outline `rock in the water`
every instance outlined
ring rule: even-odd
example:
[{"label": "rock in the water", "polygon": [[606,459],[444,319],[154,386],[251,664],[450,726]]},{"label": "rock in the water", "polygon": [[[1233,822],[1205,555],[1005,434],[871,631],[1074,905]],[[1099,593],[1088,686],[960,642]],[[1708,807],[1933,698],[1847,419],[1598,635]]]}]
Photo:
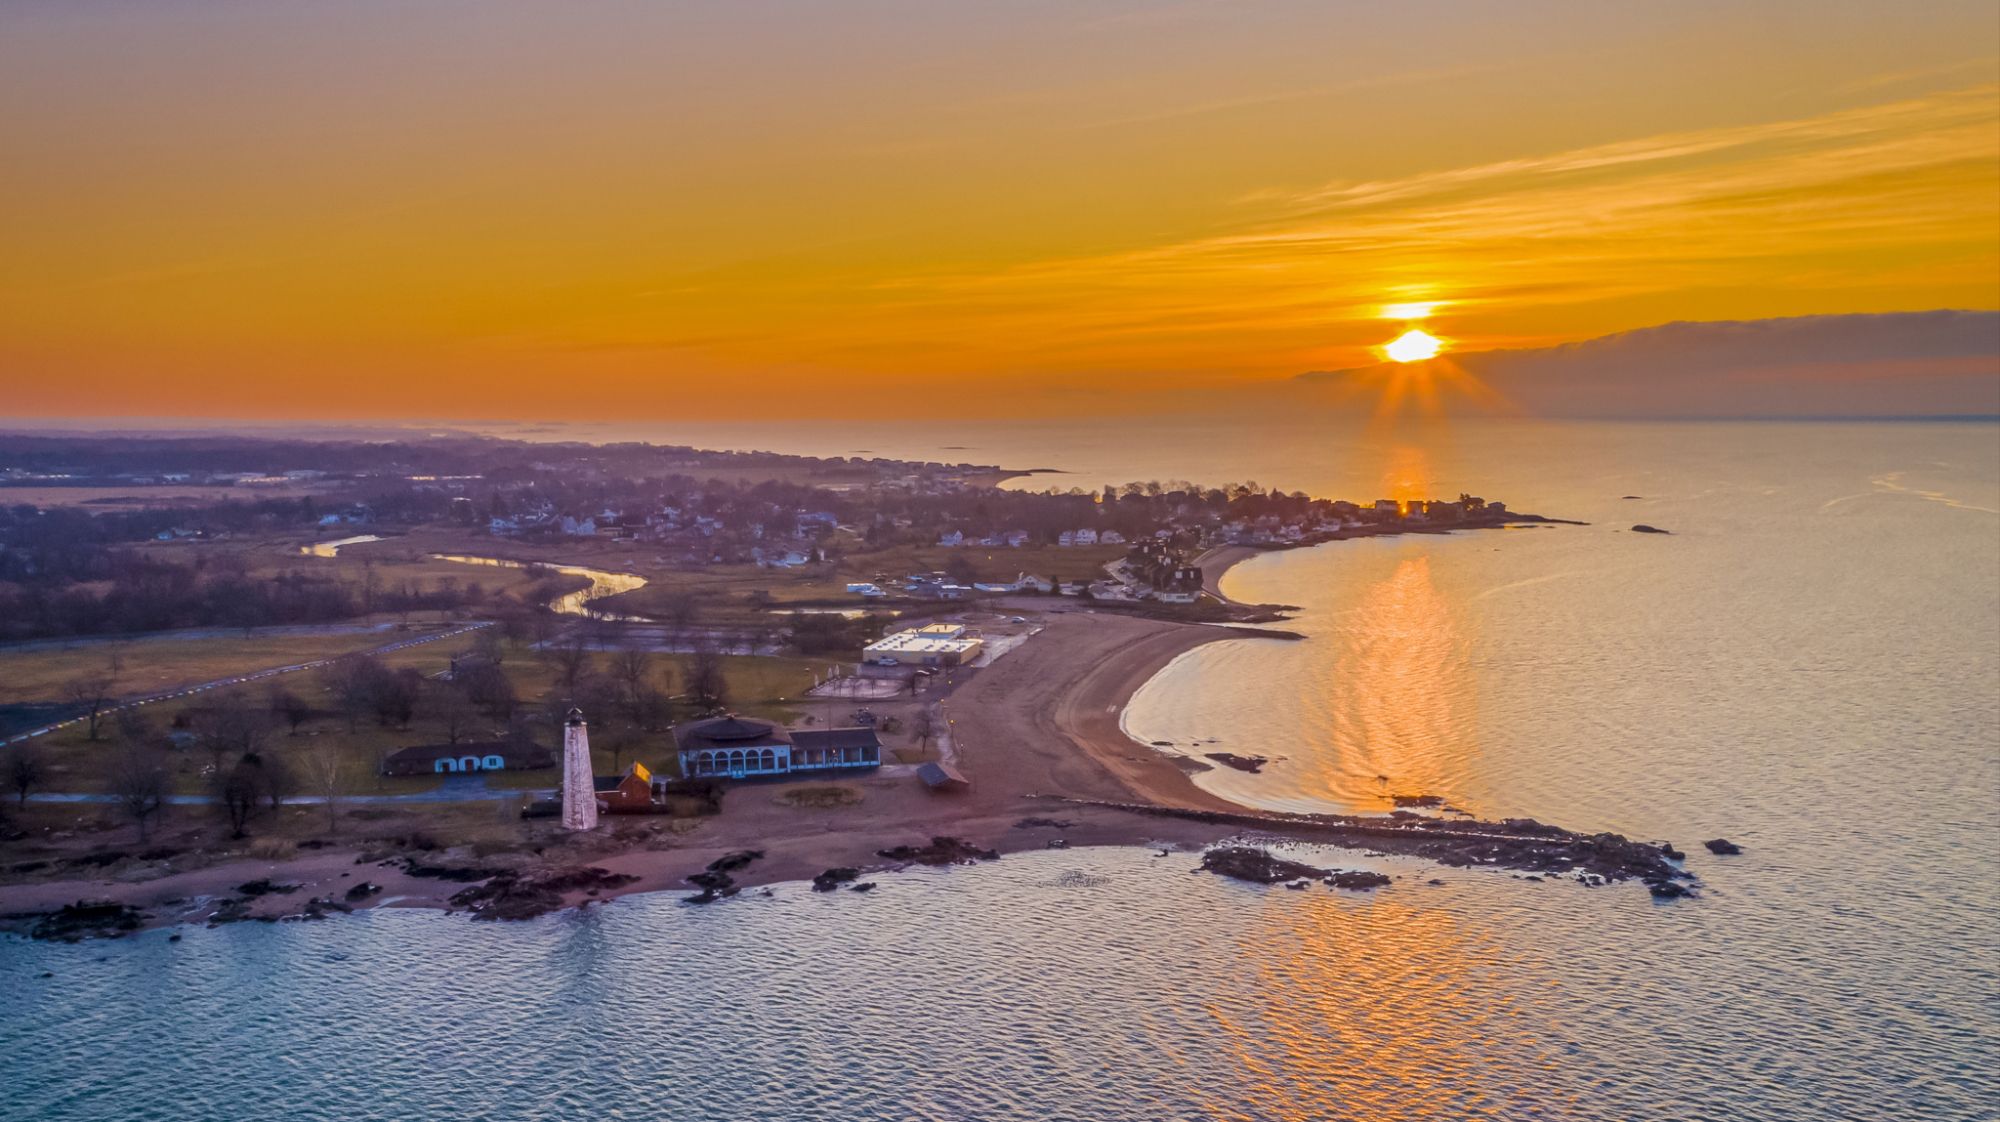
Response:
[{"label": "rock in the water", "polygon": [[564,894],[568,892],[617,888],[638,880],[635,876],[612,873],[599,867],[560,867],[536,872],[505,871],[493,876],[487,883],[463,890],[449,898],[450,905],[472,911],[475,919],[531,919],[562,907]]},{"label": "rock in the water", "polygon": [[1264,765],[1270,761],[1264,756],[1246,756],[1225,752],[1205,753],[1205,758],[1247,773],[1259,773]]},{"label": "rock in the water", "polygon": [[1684,897],[1691,894],[1687,887],[1677,882],[1664,880],[1653,880],[1647,882],[1647,886],[1652,896],[1663,899],[1670,899]]},{"label": "rock in the water", "polygon": [[1656,534],[1669,534],[1672,532],[1646,524],[1637,524],[1631,527],[1632,531],[1637,533]]},{"label": "rock in the water", "polygon": [[1443,796],[1431,794],[1417,794],[1413,795],[1392,795],[1394,805],[1399,808],[1435,808],[1442,807],[1445,802]]},{"label": "rock in the water", "polygon": [[116,937],[136,930],[142,925],[143,913],[128,905],[104,901],[79,901],[41,916],[29,933],[32,939],[75,943],[91,937]]},{"label": "rock in the water", "polygon": [[1385,874],[1364,870],[1337,870],[1326,878],[1326,883],[1337,888],[1359,890],[1370,889],[1387,886],[1391,883],[1391,878]]},{"label": "rock in the water", "polygon": [[1734,855],[1739,854],[1743,851],[1740,846],[1724,838],[1717,838],[1704,842],[1705,847],[1714,855]]},{"label": "rock in the water", "polygon": [[863,882],[850,885],[850,891],[857,892],[869,892],[876,888],[876,882]]},{"label": "rock in the water", "polygon": [[1266,884],[1303,878],[1320,879],[1328,875],[1327,870],[1277,857],[1265,849],[1243,846],[1221,846],[1205,851],[1200,870],[1236,879]]},{"label": "rock in the water", "polygon": [[813,879],[813,890],[817,892],[830,892],[836,890],[840,884],[856,880],[859,875],[859,869],[851,867],[836,867],[824,871]]},{"label": "rock in the water", "polygon": [[1684,852],[1680,851],[1669,842],[1662,842],[1659,847],[1663,855],[1670,860],[1677,861],[1684,860],[1686,856]]}]

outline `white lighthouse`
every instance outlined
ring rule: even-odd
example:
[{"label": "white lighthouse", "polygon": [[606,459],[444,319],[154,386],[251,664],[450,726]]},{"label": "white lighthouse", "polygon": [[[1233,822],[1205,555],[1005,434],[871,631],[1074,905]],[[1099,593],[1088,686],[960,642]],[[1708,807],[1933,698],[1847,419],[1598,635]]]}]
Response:
[{"label": "white lighthouse", "polygon": [[568,712],[564,733],[562,799],[562,827],[567,830],[577,831],[594,829],[598,824],[598,807],[586,724],[580,710],[573,708]]}]

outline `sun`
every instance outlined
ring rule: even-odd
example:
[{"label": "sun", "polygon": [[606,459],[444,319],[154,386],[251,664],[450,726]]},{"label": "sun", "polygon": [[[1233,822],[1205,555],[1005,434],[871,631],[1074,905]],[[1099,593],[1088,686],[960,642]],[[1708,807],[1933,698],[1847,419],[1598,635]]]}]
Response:
[{"label": "sun", "polygon": [[1401,363],[1415,362],[1432,358],[1439,354],[1443,345],[1441,340],[1419,329],[1411,329],[1387,345],[1384,351],[1391,360]]}]

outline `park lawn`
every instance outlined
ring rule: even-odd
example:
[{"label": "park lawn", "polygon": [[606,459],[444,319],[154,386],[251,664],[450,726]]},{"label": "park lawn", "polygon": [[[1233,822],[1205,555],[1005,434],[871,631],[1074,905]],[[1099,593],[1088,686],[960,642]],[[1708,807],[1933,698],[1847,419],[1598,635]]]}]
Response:
[{"label": "park lawn", "polygon": [[121,665],[113,677],[112,696],[134,696],[266,669],[308,662],[390,643],[406,636],[396,631],[334,631],[322,634],[244,634],[240,632],[214,632],[203,638],[138,637],[129,642],[86,641],[70,645],[39,645],[30,649],[0,649],[0,704],[64,700],[64,687],[74,680],[109,672],[114,653]]}]

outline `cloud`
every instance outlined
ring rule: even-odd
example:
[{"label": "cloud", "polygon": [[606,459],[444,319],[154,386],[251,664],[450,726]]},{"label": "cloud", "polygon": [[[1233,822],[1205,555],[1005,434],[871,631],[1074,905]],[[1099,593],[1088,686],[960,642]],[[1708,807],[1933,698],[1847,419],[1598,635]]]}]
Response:
[{"label": "cloud", "polygon": [[[1986,301],[2000,238],[2000,87],[1982,86],[1798,119],[1673,133],[1395,178],[1261,191],[1238,200],[1230,230],[1103,254],[1048,258],[988,272],[908,274],[879,283],[895,312],[939,321],[974,320],[1026,356],[1102,346],[1106,333],[1122,333],[1135,362],[1147,331],[1192,361],[1241,367],[1259,358],[1294,359],[1316,339],[1351,358],[1380,325],[1369,321],[1384,300],[1444,298],[1477,343],[1533,342],[1507,323],[1525,310],[1669,301],[1691,291],[1761,292],[1771,312],[1881,304],[1869,285],[1900,270],[1922,269],[1928,288],[1911,288],[1906,297],[1936,305]],[[1626,312],[1640,323],[1709,310],[1699,307]]]}]

